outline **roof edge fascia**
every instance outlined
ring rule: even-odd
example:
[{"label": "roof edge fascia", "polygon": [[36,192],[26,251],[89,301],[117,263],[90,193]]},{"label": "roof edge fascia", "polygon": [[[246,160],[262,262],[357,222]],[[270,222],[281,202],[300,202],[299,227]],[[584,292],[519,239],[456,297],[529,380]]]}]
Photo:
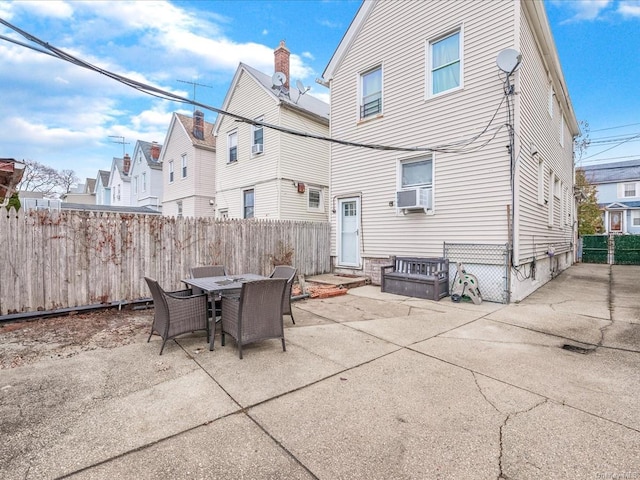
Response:
[{"label": "roof edge fascia", "polygon": [[378,1],[376,0],[364,0],[340,42],[322,74],[320,81],[328,85],[332,79],[336,70],[340,65],[346,53],[361,30],[366,20]]}]

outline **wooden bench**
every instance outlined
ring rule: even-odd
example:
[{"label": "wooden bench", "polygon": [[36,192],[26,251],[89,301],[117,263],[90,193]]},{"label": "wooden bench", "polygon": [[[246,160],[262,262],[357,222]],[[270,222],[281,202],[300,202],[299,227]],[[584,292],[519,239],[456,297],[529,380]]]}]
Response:
[{"label": "wooden bench", "polygon": [[449,295],[449,260],[444,258],[395,257],[394,264],[381,267],[381,291],[396,294],[433,300],[437,301],[444,297]]}]

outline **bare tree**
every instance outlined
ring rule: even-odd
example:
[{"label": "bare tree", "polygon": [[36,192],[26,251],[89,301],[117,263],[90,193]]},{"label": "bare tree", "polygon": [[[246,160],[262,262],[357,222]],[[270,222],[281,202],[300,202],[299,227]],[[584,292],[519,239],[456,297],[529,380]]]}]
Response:
[{"label": "bare tree", "polygon": [[72,185],[78,181],[75,173],[71,170],[63,170],[59,172],[55,169],[34,160],[25,160],[26,167],[22,180],[17,189],[24,191],[31,191],[43,193],[45,197],[56,197],[63,193],[68,193]]}]

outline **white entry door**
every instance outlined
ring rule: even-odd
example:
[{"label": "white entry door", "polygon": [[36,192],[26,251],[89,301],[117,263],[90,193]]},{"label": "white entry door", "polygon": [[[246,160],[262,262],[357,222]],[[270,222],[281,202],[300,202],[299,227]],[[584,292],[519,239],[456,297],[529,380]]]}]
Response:
[{"label": "white entry door", "polygon": [[338,236],[337,240],[338,258],[338,265],[343,266],[360,267],[359,231],[360,223],[360,199],[356,197],[354,198],[338,199],[339,212],[338,219]]}]

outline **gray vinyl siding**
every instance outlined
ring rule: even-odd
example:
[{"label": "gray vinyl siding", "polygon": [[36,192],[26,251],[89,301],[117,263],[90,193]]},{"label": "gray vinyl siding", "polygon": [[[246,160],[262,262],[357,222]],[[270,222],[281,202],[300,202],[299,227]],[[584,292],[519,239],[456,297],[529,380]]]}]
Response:
[{"label": "gray vinyl siding", "polygon": [[[483,131],[500,104],[504,92],[495,63],[497,52],[514,45],[513,2],[463,2],[453,10],[448,2],[405,2],[401,14],[394,2],[378,2],[334,75],[331,86],[332,102],[332,137],[359,142],[408,147],[412,146],[431,147],[470,137]],[[430,154],[380,151],[332,144],[331,209],[336,208],[336,197],[361,196],[361,252],[363,256],[377,257],[391,255],[442,255],[443,242],[482,243],[506,243],[508,239],[507,207],[511,204],[507,129],[502,128],[491,142],[482,149],[464,153],[434,153],[433,214],[416,213],[402,214],[388,204],[396,199],[398,160]],[[432,98],[426,95],[426,59],[429,39],[462,28],[463,54],[463,88]],[[358,100],[357,89],[359,73],[380,63],[383,68],[383,117],[358,123]],[[498,112],[492,127],[506,124],[506,111],[503,105]],[[334,228],[332,251],[335,255],[335,233],[336,217],[331,218]],[[486,133],[477,144],[489,139]]]}]

